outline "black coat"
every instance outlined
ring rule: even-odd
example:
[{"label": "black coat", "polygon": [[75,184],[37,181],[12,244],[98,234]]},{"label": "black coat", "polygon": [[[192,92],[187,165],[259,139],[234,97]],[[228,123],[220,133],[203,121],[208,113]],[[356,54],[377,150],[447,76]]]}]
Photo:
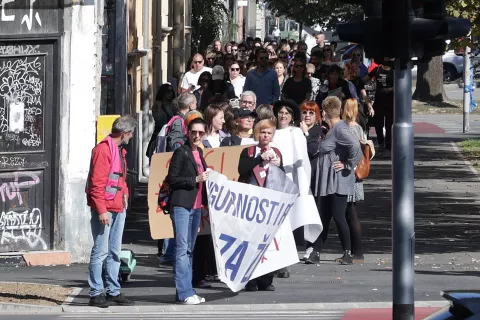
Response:
[{"label": "black coat", "polygon": [[220,147],[233,146],[237,146],[241,145],[242,139],[236,135],[230,135],[232,136],[225,137],[222,141],[220,145]]},{"label": "black coat", "polygon": [[162,103],[161,107],[156,104],[152,111],[152,115],[154,119],[155,124],[154,131],[152,134],[149,144],[147,148],[146,154],[149,159],[152,155],[156,147],[156,143],[157,137],[161,130],[170,120],[174,114],[171,104],[166,105]]},{"label": "black coat", "polygon": [[[167,180],[170,186],[171,192],[169,203],[172,209],[176,206],[191,210],[194,205],[199,186],[196,182],[196,177],[199,173],[197,167],[190,145],[187,143],[181,147],[176,149],[171,160],[168,172],[168,178]],[[206,190],[206,186],[204,183],[202,198],[202,204],[206,206],[208,204]],[[207,165],[204,159],[202,150],[198,148],[203,165],[204,170],[207,170]]]}]

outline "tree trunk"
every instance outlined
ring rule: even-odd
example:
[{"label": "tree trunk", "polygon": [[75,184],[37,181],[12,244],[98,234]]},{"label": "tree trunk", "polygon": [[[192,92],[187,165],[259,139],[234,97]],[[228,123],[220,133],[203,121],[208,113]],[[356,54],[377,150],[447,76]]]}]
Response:
[{"label": "tree trunk", "polygon": [[443,102],[446,97],[443,84],[443,69],[442,56],[433,57],[428,63],[418,63],[417,76],[416,88],[412,98],[423,102]]}]

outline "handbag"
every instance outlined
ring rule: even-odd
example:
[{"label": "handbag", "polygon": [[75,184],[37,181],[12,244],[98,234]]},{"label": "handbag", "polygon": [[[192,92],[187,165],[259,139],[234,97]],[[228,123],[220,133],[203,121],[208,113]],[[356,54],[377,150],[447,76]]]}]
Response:
[{"label": "handbag", "polygon": [[370,145],[367,143],[363,143],[361,142],[360,144],[362,152],[362,156],[356,168],[355,173],[357,179],[362,180],[368,177],[370,169],[370,159],[372,158]]}]

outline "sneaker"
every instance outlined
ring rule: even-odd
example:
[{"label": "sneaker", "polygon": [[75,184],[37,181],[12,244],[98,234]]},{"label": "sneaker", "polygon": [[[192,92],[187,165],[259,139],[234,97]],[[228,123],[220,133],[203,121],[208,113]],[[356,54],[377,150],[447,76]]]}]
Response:
[{"label": "sneaker", "polygon": [[109,302],[106,300],[104,295],[102,294],[99,295],[94,297],[92,297],[90,298],[89,303],[88,305],[100,308],[108,308],[109,306]]},{"label": "sneaker", "polygon": [[306,261],[305,259],[305,264],[315,264],[320,263],[320,254],[317,250],[316,252],[314,249],[310,255]]},{"label": "sneaker", "polygon": [[306,252],[302,259],[304,261],[306,261],[309,257],[313,250],[313,247],[308,247],[306,250]]},{"label": "sneaker", "polygon": [[185,299],[182,303],[182,304],[189,305],[197,305],[205,302],[205,298],[201,297],[197,295],[193,295]]},{"label": "sneaker", "polygon": [[131,306],[135,305],[135,302],[126,298],[123,294],[120,293],[120,294],[116,296],[112,296],[108,294],[106,300],[111,303],[114,303],[121,306]]},{"label": "sneaker", "polygon": [[211,288],[212,286],[211,284],[204,280],[202,280],[200,281],[194,285],[195,288],[204,289]]}]

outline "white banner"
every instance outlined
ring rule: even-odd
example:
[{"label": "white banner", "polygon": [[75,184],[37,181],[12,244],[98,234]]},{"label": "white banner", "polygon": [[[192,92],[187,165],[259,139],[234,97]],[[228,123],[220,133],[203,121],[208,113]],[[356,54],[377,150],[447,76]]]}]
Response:
[{"label": "white banner", "polygon": [[[299,194],[292,194],[281,192],[246,184],[230,181],[224,176],[212,170],[209,175],[209,179],[206,184],[207,188],[212,236],[214,244],[218,275],[221,281],[225,283],[233,292],[237,292],[244,288],[260,262],[265,260],[265,254],[282,224],[288,225],[290,237],[291,231],[288,221],[284,223]],[[281,268],[274,265],[265,273]],[[278,238],[277,245],[279,240],[283,242],[283,238]]]}]

